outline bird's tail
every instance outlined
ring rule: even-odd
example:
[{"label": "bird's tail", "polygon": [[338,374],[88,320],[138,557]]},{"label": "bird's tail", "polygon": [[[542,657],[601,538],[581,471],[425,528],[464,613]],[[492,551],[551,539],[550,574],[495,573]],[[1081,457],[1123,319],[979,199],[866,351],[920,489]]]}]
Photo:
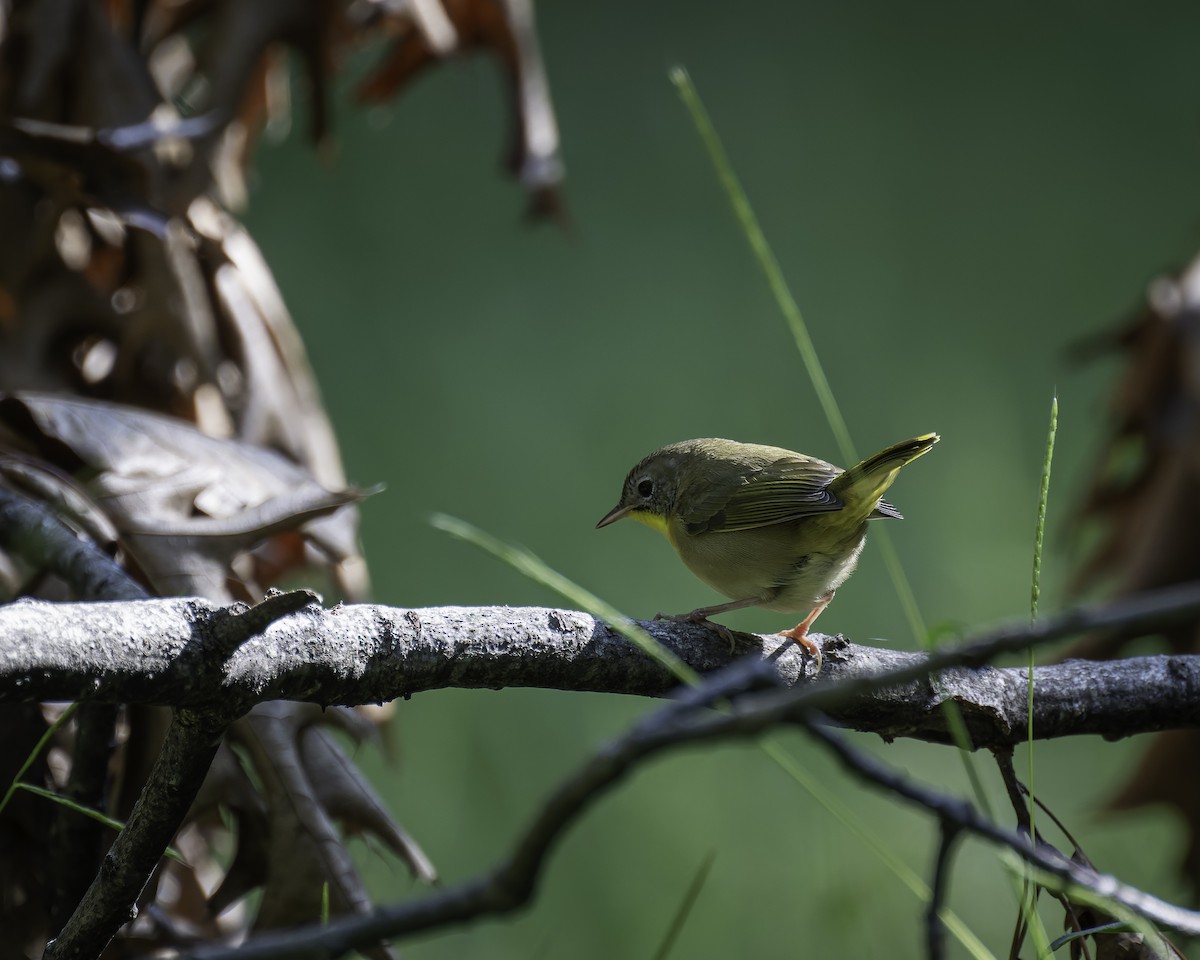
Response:
[{"label": "bird's tail", "polygon": [[[843,518],[865,520],[875,512],[885,491],[889,488],[899,470],[904,466],[928,452],[940,438],[936,433],[929,433],[891,445],[839,475],[830,484],[829,491],[838,497],[845,506],[841,514]],[[891,511],[875,515],[899,516],[888,504]]]}]

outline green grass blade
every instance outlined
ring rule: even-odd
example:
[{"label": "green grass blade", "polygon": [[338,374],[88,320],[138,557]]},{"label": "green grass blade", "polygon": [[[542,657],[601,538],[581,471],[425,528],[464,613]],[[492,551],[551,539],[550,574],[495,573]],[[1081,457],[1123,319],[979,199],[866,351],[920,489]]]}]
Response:
[{"label": "green grass blade", "polygon": [[[859,459],[845,421],[825,373],[803,316],[736,174],[728,155],[686,70],[677,66],[670,71],[670,78],[689,112],[738,221],[767,279],[769,286],[790,329],[819,401],[845,462],[850,465]],[[885,564],[905,616],[916,640],[925,650],[930,648],[929,632],[893,543],[885,528],[873,536],[879,544]],[[949,731],[960,751],[960,758],[973,795],[982,810],[990,815],[990,803],[971,756],[972,746],[957,706],[947,700],[943,705]]]},{"label": "green grass blade", "polygon": [[[118,832],[124,829],[124,823],[52,791],[32,784],[22,782],[16,784],[16,789],[21,789],[54,802],[104,825]],[[168,847],[165,852],[167,856],[185,866],[186,862],[180,853],[173,847]]]},{"label": "green grass blade", "polygon": [[[88,817],[118,832],[124,828],[124,824],[97,811],[47,789],[21,780],[59,728],[63,726],[72,716],[78,706],[77,702],[68,705],[54,722],[49,725],[17,771],[0,802],[0,815],[18,790],[23,790],[56,803],[84,816]],[[186,862],[176,849],[168,847],[164,854],[186,866]]]},{"label": "green grass blade", "polygon": [[872,532],[872,539],[877,545],[911,631],[923,649],[932,650],[934,645],[929,631],[914,594],[891,536],[886,526]]},{"label": "green grass blade", "polygon": [[562,596],[576,606],[607,622],[614,629],[674,675],[680,682],[694,686],[700,682],[699,674],[614,607],[564,576],[526,549],[505,542],[461,519],[441,513],[431,514],[430,522],[434,527],[481,548],[530,578]]},{"label": "green grass blade", "polygon": [[788,324],[819,401],[844,461],[848,466],[858,461],[850,433],[821,364],[806,323],[795,299],[791,293],[779,264],[761,228],[751,205],[734,171],[726,151],[686,70],[679,65],[670,70],[670,78],[690,113],[736,216],[765,275],[770,288]]},{"label": "green grass blade", "polygon": [[654,960],[667,960],[707,880],[716,857],[716,851],[710,851],[701,862],[690,882],[661,942],[654,954]]},{"label": "green grass blade", "polygon": [[[686,69],[678,66],[670,70],[670,78],[689,112],[742,230],[765,275],[778,306],[788,325],[821,406],[844,461],[852,465],[859,459],[848,428],[820,360],[804,317],[784,277],[782,269],[763,231],[720,138]],[[883,528],[875,536],[903,611],[916,640],[923,648],[930,649],[929,632],[890,536]],[[948,729],[957,747],[972,792],[981,809],[990,816],[990,803],[971,756],[971,743],[957,705],[945,700],[942,709],[946,716]]]},{"label": "green grass blade", "polygon": [[[1039,490],[1031,581],[1030,610],[1030,623],[1036,623],[1040,596],[1042,564],[1049,489],[1058,418],[1058,402],[1056,392],[1052,398],[1046,446]],[[1022,875],[1023,890],[1019,901],[1037,956],[1050,956],[1054,950],[1037,908],[1038,887],[1027,869]],[[1034,788],[1035,750],[1033,721],[1034,713],[1034,682],[1035,656],[1032,646],[1028,654],[1027,689],[1027,736],[1029,824],[1031,841],[1036,842],[1036,805]]]},{"label": "green grass blade", "polygon": [[1048,498],[1058,421],[1058,399],[1056,391],[1052,397],[1048,431],[1039,491],[1038,509],[1035,530],[1035,544],[1031,584],[1031,623],[1036,622],[1040,597],[1040,585]]},{"label": "green grass blade", "polygon": [[[1056,392],[1052,399],[1048,432],[1039,492],[1031,583],[1030,614],[1031,624],[1037,620],[1041,586],[1041,574],[1048,498],[1058,419],[1058,400]],[[1031,839],[1036,840],[1035,816],[1036,810],[1034,787],[1034,682],[1035,654],[1032,646],[1028,653],[1027,698],[1028,769],[1029,813]]]},{"label": "green grass blade", "polygon": [[12,780],[0,802],[0,813],[1,815],[20,784],[21,779],[29,769],[60,727],[68,721],[77,708],[78,703],[72,703],[67,706],[56,720],[50,725],[39,739],[18,770]]},{"label": "green grass blade", "polygon": [[119,821],[104,814],[45,788],[27,783],[18,783],[17,788],[47,799],[100,823],[116,831],[123,829],[123,824]]},{"label": "green grass blade", "polygon": [[[788,325],[843,460],[848,466],[859,461],[849,430],[822,365],[805,320],[783,274],[782,269],[765,235],[721,141],[687,71],[679,65],[670,70],[670,78],[689,112],[741,228],[765,276],[779,308]],[[885,562],[901,605],[915,638],[923,645],[927,642],[928,631],[892,542],[884,529],[875,536],[881,545]]]}]

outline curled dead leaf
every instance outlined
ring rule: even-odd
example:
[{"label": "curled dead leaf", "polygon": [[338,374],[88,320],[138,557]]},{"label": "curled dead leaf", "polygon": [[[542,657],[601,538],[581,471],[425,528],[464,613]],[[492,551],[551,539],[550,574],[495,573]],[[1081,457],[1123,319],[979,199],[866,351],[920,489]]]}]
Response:
[{"label": "curled dead leaf", "polygon": [[[274,535],[300,529],[305,524],[356,502],[363,495],[355,490],[327,491],[307,471],[275,452],[238,441],[208,437],[186,422],[123,406],[37,394],[12,394],[0,397],[0,424],[13,444],[18,443],[59,470],[78,476],[82,488],[106,517],[156,593],[245,599],[262,594],[252,563],[239,562]],[[312,540],[336,562],[346,557],[335,536],[316,534]]]}]

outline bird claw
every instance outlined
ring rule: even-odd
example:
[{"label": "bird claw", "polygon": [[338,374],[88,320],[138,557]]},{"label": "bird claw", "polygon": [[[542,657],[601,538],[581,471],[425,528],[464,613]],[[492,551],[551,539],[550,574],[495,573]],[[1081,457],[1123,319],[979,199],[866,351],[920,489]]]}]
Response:
[{"label": "bird claw", "polygon": [[729,645],[729,651],[731,656],[736,653],[737,645],[737,640],[733,632],[727,627],[711,620],[699,610],[683,614],[672,614],[656,613],[654,617],[655,621],[671,621],[683,623],[700,624],[710,627]]},{"label": "bird claw", "polygon": [[779,636],[792,641],[803,648],[816,662],[816,667],[813,676],[819,674],[823,664],[823,654],[819,645],[813,640],[807,636],[807,631],[798,627],[787,631],[780,632]]}]

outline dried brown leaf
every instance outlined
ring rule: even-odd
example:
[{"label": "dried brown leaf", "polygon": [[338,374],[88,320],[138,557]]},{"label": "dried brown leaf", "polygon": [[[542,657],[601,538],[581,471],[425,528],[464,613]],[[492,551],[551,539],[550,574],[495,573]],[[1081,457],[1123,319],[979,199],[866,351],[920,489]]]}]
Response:
[{"label": "dried brown leaf", "polygon": [[[323,892],[328,884],[330,908],[334,914],[367,912],[371,903],[333,820],[336,815],[324,802],[327,785],[318,786],[305,763],[301,748],[302,734],[309,724],[287,703],[261,704],[237,726],[234,735],[246,751],[267,801],[267,866],[262,898],[254,924],[255,929],[270,929],[318,919],[321,915]],[[393,956],[388,948],[382,946],[369,954],[380,958]],[[324,766],[315,773],[327,772],[331,761],[327,751],[321,755]],[[352,793],[355,784],[348,784],[346,789]],[[339,802],[350,803],[339,795]]]},{"label": "dried brown leaf", "polygon": [[[18,394],[0,398],[0,425],[60,469],[87,476],[83,483],[91,499],[103,510],[157,593],[225,597],[229,580],[247,580],[252,570],[236,562],[241,554],[279,532],[294,530],[306,522],[358,500],[356,491],[328,491],[304,470],[277,453],[248,444],[208,437],[186,422],[120,406],[37,394]],[[261,591],[252,585],[245,592],[254,595]]]},{"label": "dried brown leaf", "polygon": [[395,822],[370,784],[324,730],[311,727],[303,732],[301,739],[301,752],[306,771],[316,790],[318,798],[325,808],[341,825],[344,833],[351,836],[364,833],[376,836],[407,863],[414,877],[423,882],[433,884],[437,879],[436,870],[428,857],[411,836]]},{"label": "dried brown leaf", "polygon": [[[314,135],[326,130],[329,77],[347,50],[386,31],[414,30],[437,58],[464,46],[492,50],[501,61],[514,106],[510,163],[544,211],[557,205],[558,135],[527,0],[388,3],[197,0],[49,0],[15,6],[0,22],[0,144],[6,160],[0,199],[0,390],[37,392],[0,403],[0,481],[55,506],[78,532],[104,547],[155,591],[257,598],[264,587],[316,560],[350,599],[363,599],[369,586],[358,542],[358,522],[335,439],[297,332],[259,249],[214,197],[236,205],[245,196],[244,171],[260,134],[286,104],[286,49],[298,52],[310,86]],[[160,946],[214,927],[198,906],[201,872],[215,867],[202,845],[225,835],[216,808],[231,810],[240,830],[236,856],[215,901],[264,885],[263,923],[333,882],[335,908],[354,909],[364,897],[329,819],[341,818],[347,830],[372,832],[420,866],[417,852],[307,710],[298,709],[263,753],[247,774],[226,751],[205,788],[215,796],[196,806],[186,835],[202,838],[194,870],[151,882],[131,945]],[[127,710],[127,740],[113,762],[112,809],[126,813],[161,739],[162,712]],[[0,577],[13,590],[55,591],[56,585],[0,554]],[[3,902],[0,927],[31,909],[29,930],[39,922],[39,891],[25,891],[21,910]],[[374,728],[341,711],[326,715],[362,739]],[[323,779],[338,768],[343,786],[313,788],[307,764]],[[291,859],[284,839],[293,827],[301,838]],[[0,898],[16,889],[5,870]]]},{"label": "dried brown leaf", "polygon": [[255,923],[261,928],[293,924],[301,917],[316,918],[323,886],[329,882],[335,911],[364,910],[367,898],[334,821],[341,822],[344,834],[368,833],[378,838],[407,862],[417,878],[431,882],[435,871],[422,851],[390,816],[370,786],[322,727],[332,723],[361,737],[366,732],[353,710],[321,710],[306,703],[264,705],[235,726],[231,738],[241,746],[245,764],[227,745],[220,750],[200,795],[189,814],[188,822],[203,832],[224,831],[223,809],[235,824],[236,845],[232,862],[207,904],[211,915],[218,915],[254,889],[263,888],[263,903]]},{"label": "dried brown leaf", "polygon": [[[1161,941],[1171,953],[1164,955],[1158,948],[1158,943],[1149,941],[1139,933],[1122,931],[1096,933],[1070,942],[1070,955],[1073,960],[1091,957],[1095,960],[1185,960],[1183,954],[1168,940]],[[1115,918],[1094,908],[1073,906],[1074,917],[1068,917],[1069,929],[1093,929],[1113,922]],[[1091,939],[1091,946],[1085,946],[1084,939]]]},{"label": "dried brown leaf", "polygon": [[426,70],[454,50],[490,52],[499,59],[507,85],[512,114],[506,164],[531,195],[532,215],[566,218],[559,189],[563,174],[559,150],[559,134],[537,37],[532,0],[443,0],[438,4],[446,22],[420,14],[423,6],[415,3],[389,19],[389,26],[395,37],[385,58],[357,89],[361,101],[374,102],[394,97]]},{"label": "dried brown leaf", "polygon": [[[1178,275],[1151,284],[1143,310],[1121,330],[1098,339],[1091,347],[1121,351],[1125,366],[1111,397],[1111,428],[1080,510],[1080,522],[1099,526],[1103,536],[1075,579],[1081,588],[1108,582],[1117,596],[1200,579],[1200,554],[1194,547],[1200,527],[1200,380],[1195,375],[1195,359],[1200,353],[1200,256]],[[1188,836],[1181,869],[1200,896],[1200,767],[1196,763],[1200,740],[1195,730],[1160,734],[1144,754],[1135,773],[1109,805],[1111,810],[1126,810],[1157,804],[1164,804],[1182,817]],[[1123,632],[1085,638],[1070,649],[1065,656],[1103,658],[1122,655],[1131,637]],[[1173,653],[1192,653],[1200,648],[1200,623],[1185,623],[1162,632]]]},{"label": "dried brown leaf", "polygon": [[1120,595],[1200,577],[1200,560],[1190,548],[1190,533],[1200,525],[1196,495],[1200,490],[1200,385],[1193,373],[1193,359],[1200,350],[1200,257],[1176,278],[1162,278],[1152,284],[1143,310],[1121,330],[1104,338],[1104,345],[1121,350],[1126,365],[1110,399],[1112,425],[1079,510],[1079,523],[1092,522],[1103,530],[1103,539],[1076,578],[1077,587],[1093,586],[1105,578],[1113,579]]}]

